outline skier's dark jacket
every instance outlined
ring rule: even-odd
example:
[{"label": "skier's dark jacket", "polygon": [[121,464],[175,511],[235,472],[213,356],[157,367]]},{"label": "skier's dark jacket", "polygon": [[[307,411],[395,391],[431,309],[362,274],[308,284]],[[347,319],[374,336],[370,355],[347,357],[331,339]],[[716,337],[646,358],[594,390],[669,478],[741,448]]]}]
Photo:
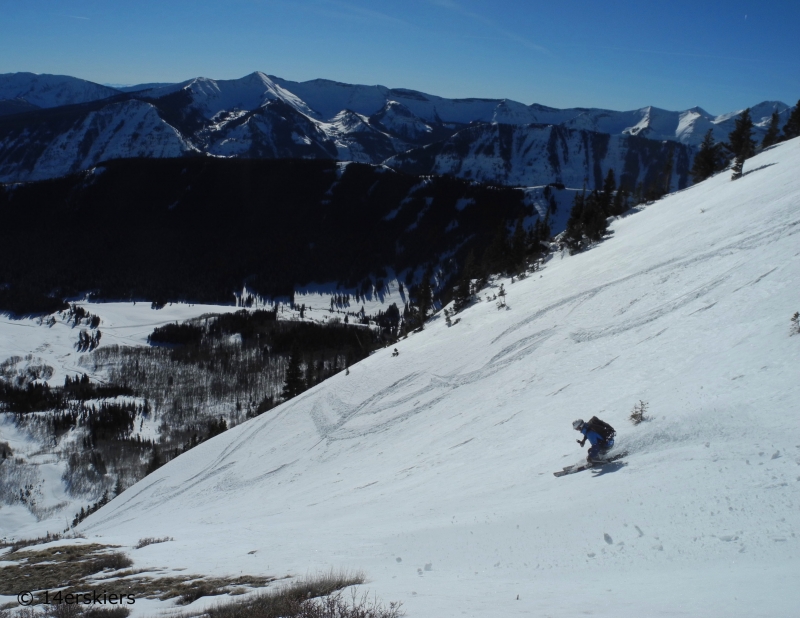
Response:
[{"label": "skier's dark jacket", "polygon": [[598,446],[596,445],[606,446],[613,443],[613,439],[608,441],[603,438],[600,434],[593,430],[586,424],[579,430],[588,440],[592,446]]}]

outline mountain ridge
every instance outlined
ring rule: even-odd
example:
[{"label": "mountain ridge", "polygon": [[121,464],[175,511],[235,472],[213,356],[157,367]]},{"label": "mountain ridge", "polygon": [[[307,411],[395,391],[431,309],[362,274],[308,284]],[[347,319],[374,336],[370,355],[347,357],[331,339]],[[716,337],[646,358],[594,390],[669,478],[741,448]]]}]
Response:
[{"label": "mountain ridge", "polygon": [[[622,138],[636,138],[675,144],[681,163],[680,178],[684,178],[698,143],[710,128],[718,141],[726,140],[738,112],[713,117],[698,107],[678,113],[650,106],[625,112],[588,108],[556,109],[537,104],[527,105],[507,99],[448,99],[407,89],[345,84],[324,79],[294,82],[256,71],[240,79],[216,80],[200,77],[165,86],[122,92],[72,78],[18,74],[0,76],[0,92],[15,97],[0,103],[0,183],[53,178],[95,165],[106,159],[148,156],[205,155],[229,157],[328,158],[375,164],[425,157],[425,149],[446,149],[474,135],[475,141],[463,150],[467,158],[454,164],[438,164],[438,169],[460,176],[462,168],[486,182],[532,186],[564,181],[542,162],[554,154],[531,137],[542,126],[559,127],[561,139],[571,131],[583,131],[581,140],[588,144],[596,133],[611,135],[614,143],[629,144]],[[501,155],[501,165],[487,163],[487,150],[506,149],[499,137],[509,131],[530,145],[513,161]],[[757,139],[766,131],[772,111],[778,111],[784,122],[791,108],[782,103],[765,101],[752,108]],[[572,156],[569,174],[579,188],[587,177],[590,189],[597,185],[594,163]],[[31,110],[30,105],[44,101],[81,100],[70,105]],[[656,172],[630,173],[632,187]],[[619,175],[621,161],[600,163],[603,174],[613,167]],[[102,132],[94,123],[99,113],[105,119]],[[98,133],[106,136],[104,143],[90,145]],[[60,84],[57,96],[49,90],[51,82]],[[686,187],[686,180],[675,180],[672,188]],[[150,112],[144,122],[140,117],[145,105]],[[19,97],[29,91],[34,93],[29,100]],[[496,137],[490,145],[485,141],[490,133]],[[138,101],[123,107],[119,101]],[[556,166],[565,171],[566,160]],[[47,147],[58,142],[59,149]]]}]

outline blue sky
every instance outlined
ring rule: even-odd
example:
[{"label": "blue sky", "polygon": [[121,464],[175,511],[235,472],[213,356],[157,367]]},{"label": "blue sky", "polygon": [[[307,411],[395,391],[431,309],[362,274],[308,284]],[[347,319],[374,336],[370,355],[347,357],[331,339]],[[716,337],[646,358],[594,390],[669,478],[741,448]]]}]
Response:
[{"label": "blue sky", "polygon": [[223,79],[240,77],[256,70],[298,81],[322,77],[339,81],[411,88],[443,96],[504,98],[559,107],[582,106],[633,109],[648,105],[678,110],[698,105],[713,113],[732,111],[769,99],[794,104],[800,97],[800,38],[796,30],[800,17],[798,0],[713,2],[674,0],[663,2],[616,0],[492,0],[405,0],[401,3],[352,0],[70,0],[0,0],[0,73],[23,71],[72,75],[101,83],[174,82],[200,76]]}]

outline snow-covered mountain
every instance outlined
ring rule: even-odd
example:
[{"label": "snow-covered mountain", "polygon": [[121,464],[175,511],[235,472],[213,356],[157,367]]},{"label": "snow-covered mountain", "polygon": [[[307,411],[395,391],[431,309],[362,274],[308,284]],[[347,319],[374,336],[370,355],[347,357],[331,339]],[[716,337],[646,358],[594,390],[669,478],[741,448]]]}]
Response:
[{"label": "snow-covered mountain", "polygon": [[124,100],[62,114],[50,109],[32,125],[15,123],[13,117],[6,117],[6,126],[0,125],[0,181],[30,181],[57,177],[92,167],[101,161],[109,159],[144,157],[152,158],[179,157],[198,152],[196,148],[173,127],[164,121],[152,104],[137,100]]},{"label": "snow-covered mountain", "polygon": [[[764,151],[746,163],[744,176],[733,183],[726,172],[612,223],[612,236],[586,253],[554,257],[542,271],[520,281],[498,280],[449,328],[441,316],[397,345],[398,357],[387,348],[279,407],[183,454],[126,491],[79,526],[88,539],[132,547],[140,538],[172,536],[175,542],[152,546],[135,564],[222,575],[305,573],[339,567],[366,571],[369,589],[385,600],[403,601],[408,616],[569,616],[589,612],[594,616],[790,616],[796,612],[800,513],[800,454],[794,438],[800,334],[791,334],[790,318],[799,308],[796,290],[800,267],[797,257],[800,139]],[[558,479],[551,472],[582,459],[570,421],[597,415],[618,428],[617,449],[629,452],[623,463]],[[650,420],[635,427],[627,421],[632,406],[647,401]],[[502,283],[508,292],[505,309],[483,299]]]},{"label": "snow-covered mountain", "polygon": [[[699,145],[708,127],[714,130],[715,140],[724,141],[733,128],[733,120],[742,110],[715,116],[697,107],[683,111],[669,111],[649,106],[637,110],[621,111],[587,108],[556,109],[537,104],[527,105],[508,99],[448,99],[408,89],[392,89],[381,86],[351,85],[320,79],[303,82],[295,82],[271,76],[271,81],[302,99],[324,119],[329,118],[346,108],[371,117],[389,103],[399,103],[424,122],[437,124],[444,123],[465,125],[478,122],[521,125],[534,124],[551,124],[612,134],[635,135],[661,140],[670,140],[689,145]],[[780,102],[764,102],[751,107],[751,114],[758,129],[766,130],[773,110],[780,112],[785,123],[788,106]]]},{"label": "snow-covered mountain", "polygon": [[32,105],[41,108],[48,108],[83,103],[111,97],[121,94],[118,90],[88,81],[68,76],[58,75],[26,73],[0,74],[0,100],[7,99],[21,99]]},{"label": "snow-covered mountain", "polygon": [[302,100],[283,88],[262,72],[255,72],[242,78],[230,80],[216,80],[200,77],[184,82],[150,90],[145,93],[148,98],[155,99],[180,91],[190,95],[190,106],[209,119],[224,110],[230,112],[243,110],[252,111],[258,108],[268,101],[279,100],[308,115],[316,115]]},{"label": "snow-covered mountain", "polygon": [[673,142],[663,142],[625,135],[612,135],[554,125],[518,125],[482,124],[461,130],[448,139],[418,149],[410,150],[389,159],[385,163],[393,168],[415,174],[447,174],[483,182],[522,186],[534,179],[539,183],[560,183],[570,187],[600,188],[609,169],[613,169],[618,180],[632,189],[641,183],[643,187],[666,186],[665,169],[672,158],[669,186],[674,189],[683,188],[689,184],[692,151],[685,145]]},{"label": "snow-covered mountain", "polygon": [[[432,152],[447,152],[448,160],[436,164],[448,173],[495,182],[528,186],[553,182],[561,172],[580,181],[595,176],[594,163],[571,146],[563,148],[579,155],[547,167],[548,158],[554,161],[553,146],[543,149],[544,124],[576,131],[585,144],[596,139],[593,134],[611,134],[615,143],[628,144],[627,136],[678,144],[687,166],[695,148],[709,128],[718,141],[726,140],[740,111],[714,116],[699,108],[676,112],[650,107],[629,111],[577,108],[560,110],[536,104],[528,105],[506,99],[449,99],[406,89],[344,84],[326,80],[295,82],[256,72],[239,79],[217,80],[201,77],[171,85],[146,84],[124,92],[73,78],[17,73],[0,77],[0,182],[47,178],[99,163],[98,155],[108,158],[170,156],[200,152],[215,156],[328,158],[378,164],[393,157],[402,162],[425,159]],[[79,127],[105,104],[109,109],[102,112],[123,132],[113,145],[90,146],[95,134],[82,132]],[[752,107],[757,139],[766,131],[773,110],[785,121],[791,109],[781,102],[765,102]],[[122,100],[135,100],[152,106],[162,122],[153,119],[127,135],[122,127],[139,123],[140,106],[119,106]],[[18,114],[32,109],[82,103],[61,114]],[[85,141],[67,146],[54,166],[52,153],[41,159],[49,144],[63,145],[77,138]],[[653,174],[649,160],[640,159],[638,177]],[[621,161],[599,161],[600,168],[620,170]],[[120,116],[120,109],[129,109],[131,117]],[[664,150],[659,144],[641,150]],[[621,146],[621,157],[630,147]],[[424,154],[418,149],[431,146]],[[91,156],[78,156],[86,150]]]}]

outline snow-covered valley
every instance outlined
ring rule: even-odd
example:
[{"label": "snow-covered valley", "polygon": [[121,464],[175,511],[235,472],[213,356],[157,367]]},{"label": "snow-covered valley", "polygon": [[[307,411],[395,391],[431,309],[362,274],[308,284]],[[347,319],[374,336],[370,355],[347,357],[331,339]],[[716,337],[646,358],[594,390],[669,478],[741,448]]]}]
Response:
[{"label": "snow-covered valley", "polygon": [[[792,616],[797,606],[800,447],[796,438],[800,339],[789,320],[800,308],[796,285],[800,279],[800,142],[795,138],[747,160],[744,177],[732,182],[728,171],[612,222],[610,236],[591,250],[572,256],[556,254],[543,269],[521,280],[498,279],[448,327],[441,313],[417,333],[375,354],[280,406],[195,447],[126,490],[78,527],[88,540],[132,547],[141,537],[174,537],[174,542],[153,545],[135,555],[136,567],[190,568],[208,574],[300,575],[332,567],[364,570],[368,588],[383,599],[402,601],[408,616]],[[570,422],[596,414],[618,428],[617,449],[629,452],[623,463],[556,479],[551,473],[584,457]],[[634,404],[647,401],[651,419],[635,427],[627,420]],[[506,308],[486,298],[506,288]]]}]

